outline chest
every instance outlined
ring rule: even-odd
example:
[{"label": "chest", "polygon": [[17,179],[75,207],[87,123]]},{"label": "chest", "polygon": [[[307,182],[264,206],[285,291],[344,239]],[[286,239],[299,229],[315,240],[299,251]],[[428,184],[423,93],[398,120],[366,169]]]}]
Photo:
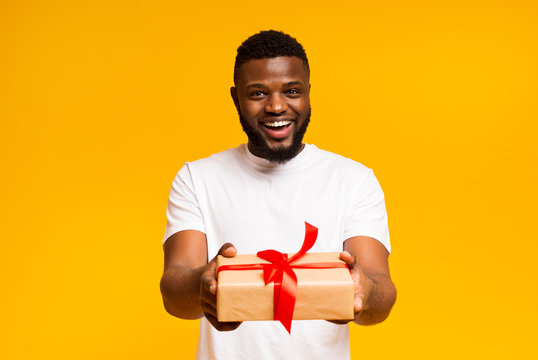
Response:
[{"label": "chest", "polygon": [[317,241],[311,252],[340,251],[342,247],[345,217],[350,205],[350,196],[349,191],[339,178],[330,174],[316,174],[272,177],[235,176],[225,176],[205,186],[199,200],[207,231],[209,250],[216,252],[221,245],[227,242],[233,243],[240,253],[247,254],[270,248],[285,252],[295,252],[299,250],[304,238],[305,220],[319,229]]}]

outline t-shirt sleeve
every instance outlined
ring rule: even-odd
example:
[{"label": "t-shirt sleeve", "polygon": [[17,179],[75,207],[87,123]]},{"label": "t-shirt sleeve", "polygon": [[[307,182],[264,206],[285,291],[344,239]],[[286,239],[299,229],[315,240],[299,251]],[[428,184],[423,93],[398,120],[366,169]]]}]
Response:
[{"label": "t-shirt sleeve", "polygon": [[177,174],[171,186],[167,208],[167,223],[163,240],[163,244],[170,236],[180,231],[187,230],[195,230],[206,233],[202,215],[196,195],[193,182],[188,163],[186,163]]},{"label": "t-shirt sleeve", "polygon": [[357,198],[351,207],[346,217],[344,235],[346,239],[357,236],[368,236],[376,239],[382,243],[390,253],[391,249],[388,227],[387,215],[384,198],[384,194],[379,183],[372,170],[370,170],[360,185]]}]

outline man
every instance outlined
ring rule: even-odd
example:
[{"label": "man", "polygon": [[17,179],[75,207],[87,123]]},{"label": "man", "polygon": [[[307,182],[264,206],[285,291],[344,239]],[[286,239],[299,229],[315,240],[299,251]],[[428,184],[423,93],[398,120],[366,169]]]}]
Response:
[{"label": "man", "polygon": [[340,256],[350,267],[355,287],[355,323],[367,325],[378,323],[387,317],[395,301],[396,291],[389,274],[388,259],[390,246],[383,192],[371,170],[356,162],[301,142],[310,119],[309,80],[310,69],[304,49],[294,38],[277,31],[263,31],[246,40],[238,49],[231,92],[243,128],[248,137],[248,144],[184,165],[173,181],[167,211],[168,221],[164,238],[165,268],[161,283],[164,306],[170,314],[185,319],[202,318],[199,337],[197,359],[349,359],[349,326],[321,320],[294,321],[290,336],[278,322],[221,323],[216,319],[216,254],[232,257],[238,252],[246,254],[271,248],[286,253],[298,252],[304,238],[304,220],[319,228],[318,240],[310,252],[342,251]]}]

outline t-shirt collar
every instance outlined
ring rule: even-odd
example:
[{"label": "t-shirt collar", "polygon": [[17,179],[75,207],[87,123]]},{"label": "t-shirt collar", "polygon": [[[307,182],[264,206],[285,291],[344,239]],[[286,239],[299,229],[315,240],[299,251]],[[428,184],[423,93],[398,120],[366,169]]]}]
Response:
[{"label": "t-shirt collar", "polygon": [[295,168],[299,166],[305,162],[311,153],[315,150],[316,146],[309,144],[305,144],[304,148],[293,158],[286,162],[282,164],[278,164],[270,161],[264,158],[259,157],[252,154],[248,148],[247,144],[242,144],[241,147],[244,154],[249,161],[254,165],[265,170],[273,170],[277,171],[291,169]]}]

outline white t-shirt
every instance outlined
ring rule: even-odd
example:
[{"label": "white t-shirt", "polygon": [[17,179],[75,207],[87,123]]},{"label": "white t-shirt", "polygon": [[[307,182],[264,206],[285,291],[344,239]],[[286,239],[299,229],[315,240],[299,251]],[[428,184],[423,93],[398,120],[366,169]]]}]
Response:
[{"label": "white t-shirt", "polygon": [[[209,260],[213,258],[224,243],[229,242],[235,245],[239,254],[254,254],[261,250],[274,249],[284,253],[298,252],[304,238],[304,220],[319,228],[317,240],[310,252],[342,251],[344,240],[356,236],[369,236],[378,240],[390,251],[390,244],[383,192],[372,170],[354,161],[307,144],[297,156],[284,164],[278,165],[252,155],[245,144],[236,148],[213,155],[207,158],[185,164],[175,177],[170,193],[167,211],[168,220],[163,242],[175,233],[184,230],[197,230],[206,234]],[[236,330],[229,332],[217,332],[204,317],[201,321],[197,359],[324,359],[350,359],[348,326],[335,324],[320,320],[293,321],[290,336],[278,321],[245,322]]]}]

